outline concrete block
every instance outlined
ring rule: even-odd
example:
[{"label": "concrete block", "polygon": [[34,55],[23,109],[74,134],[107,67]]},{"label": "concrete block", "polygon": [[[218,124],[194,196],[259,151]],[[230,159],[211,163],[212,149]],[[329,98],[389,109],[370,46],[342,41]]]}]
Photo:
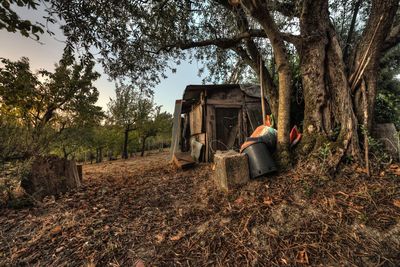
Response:
[{"label": "concrete block", "polygon": [[228,191],[234,188],[247,183],[249,180],[249,174],[248,159],[246,154],[241,154],[232,150],[228,151],[218,151],[214,156],[215,169],[213,174],[214,180],[216,184],[221,190]]}]

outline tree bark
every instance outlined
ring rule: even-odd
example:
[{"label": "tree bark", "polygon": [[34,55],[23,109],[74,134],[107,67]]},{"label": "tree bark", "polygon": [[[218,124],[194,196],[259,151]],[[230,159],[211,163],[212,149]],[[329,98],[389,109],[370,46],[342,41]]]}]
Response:
[{"label": "tree bark", "polygon": [[241,3],[260,24],[266,33],[271,43],[278,72],[279,85],[278,90],[279,99],[278,106],[278,121],[277,126],[278,130],[277,139],[277,153],[281,166],[286,166],[289,162],[289,143],[290,121],[290,101],[292,82],[292,76],[287,52],[283,38],[269,11],[266,3],[258,0],[248,1],[243,0]]},{"label": "tree bark", "polygon": [[147,137],[143,137],[142,140],[141,153],[141,157],[143,157],[145,152],[145,145]]},{"label": "tree bark", "polygon": [[103,147],[99,147],[97,148],[96,149],[96,163],[101,163],[103,159],[102,148]]},{"label": "tree bark", "polygon": [[[367,86],[368,92],[368,111],[369,117],[368,128],[371,128],[376,95],[376,87],[379,59],[381,55],[382,47],[385,39],[389,33],[394,16],[398,7],[398,1],[392,0],[372,0],[372,11],[365,30],[356,50],[350,68],[346,66],[345,60],[334,28],[330,21],[328,9],[328,0],[304,0],[300,20],[300,25],[302,41],[297,47],[302,62],[300,62],[305,102],[304,137],[302,142],[303,152],[307,154],[317,154],[320,147],[326,143],[330,144],[330,157],[328,161],[328,166],[331,170],[335,170],[344,155],[351,155],[353,159],[361,161],[358,131],[358,123],[363,121],[364,113],[361,93],[357,90],[353,99],[351,88],[355,87],[355,82],[362,78]],[[350,80],[347,74],[346,69],[351,69]],[[361,69],[366,70],[363,75]]]},{"label": "tree bark", "polygon": [[123,156],[122,154],[123,159],[128,159],[128,149],[129,133],[129,127],[126,127],[124,133],[124,141],[123,152]]},{"label": "tree bark", "polygon": [[328,161],[328,168],[334,171],[345,153],[349,152],[354,158],[359,158],[359,149],[357,133],[357,119],[353,110],[353,106],[342,53],[335,31],[329,20],[328,2],[324,0],[305,0],[303,6],[300,21],[301,33],[303,41],[298,49],[301,59],[300,64],[304,93],[305,106],[304,119],[304,138],[302,143],[303,153],[307,155],[317,154],[321,146],[329,144],[331,156]]}]

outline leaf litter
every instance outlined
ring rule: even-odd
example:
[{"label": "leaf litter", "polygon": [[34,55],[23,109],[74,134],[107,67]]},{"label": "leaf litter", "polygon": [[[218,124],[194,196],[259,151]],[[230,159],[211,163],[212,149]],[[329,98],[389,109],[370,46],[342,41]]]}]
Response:
[{"label": "leaf litter", "polygon": [[84,166],[84,180],[81,188],[57,197],[48,197],[40,205],[20,210],[6,209],[0,210],[0,266],[168,266],[173,265],[196,266],[280,266],[329,265],[362,266],[367,265],[400,266],[400,210],[399,206],[400,190],[398,167],[392,165],[384,177],[370,177],[348,166],[335,178],[328,179],[313,175],[299,168],[286,173],[252,181],[242,188],[226,194],[217,190],[211,178],[212,172],[210,164],[200,164],[190,170],[184,171],[176,170],[169,164],[168,153],[160,153],[141,158],[137,157],[126,161],[120,160]]}]

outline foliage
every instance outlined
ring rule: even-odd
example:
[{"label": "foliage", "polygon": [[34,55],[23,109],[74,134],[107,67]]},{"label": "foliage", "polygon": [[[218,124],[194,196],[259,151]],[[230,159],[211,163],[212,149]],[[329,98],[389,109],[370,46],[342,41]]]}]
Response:
[{"label": "foliage", "polygon": [[[112,78],[121,77],[131,79],[133,83],[142,88],[150,89],[163,78],[176,71],[175,66],[180,64],[184,60],[195,60],[200,63],[199,70],[199,75],[209,72],[204,81],[227,81],[230,74],[237,67],[241,70],[237,73],[242,78],[246,77],[251,70],[247,62],[238,56],[238,50],[245,52],[243,44],[239,41],[224,43],[225,38],[229,38],[241,32],[237,27],[235,13],[216,1],[146,1],[91,1],[81,5],[81,0],[69,1],[52,1],[51,13],[60,15],[66,23],[63,27],[64,33],[67,37],[70,44],[82,46],[88,49],[93,46],[100,52],[103,65]],[[271,53],[265,51],[270,47],[264,38],[259,38],[256,45],[267,57]],[[211,42],[202,43],[205,39]],[[251,27],[255,22],[251,21]]]},{"label": "foliage", "polygon": [[[10,32],[20,32],[23,36],[28,37],[34,36],[38,40],[40,34],[44,33],[44,26],[38,23],[34,24],[28,20],[21,19],[15,11],[13,10],[12,5],[16,5],[19,7],[24,7],[35,10],[39,5],[38,1],[34,0],[0,0],[0,30],[4,29]],[[47,2],[47,0],[43,0],[41,1]]]},{"label": "foliage", "polygon": [[0,59],[4,66],[0,68],[0,100],[2,141],[0,148],[1,152],[0,159],[25,158],[35,154],[48,153],[50,148],[49,144],[54,143],[63,131],[68,128],[70,133],[74,128],[87,126],[94,123],[98,123],[102,116],[101,108],[94,105],[98,98],[98,91],[91,83],[99,77],[99,73],[93,72],[94,62],[86,62],[76,63],[71,53],[66,52],[53,72],[42,70],[36,74],[31,72],[28,58],[23,58],[15,62],[5,59]]},{"label": "foliage", "polygon": [[377,140],[370,136],[368,136],[369,151],[369,155],[371,159],[370,162],[372,170],[373,170],[377,171],[382,169],[382,167],[386,167],[390,164],[392,159],[391,158],[389,154],[385,151],[384,146],[381,141]]},{"label": "foliage", "polygon": [[[133,129],[137,126],[137,122],[143,114],[139,114],[139,103],[141,100],[140,96],[140,92],[131,85],[121,85],[116,87],[116,95],[115,99],[110,99],[110,102],[108,104],[109,119],[112,124],[118,125],[125,128],[129,131]],[[143,108],[144,113],[148,112],[147,108]]]},{"label": "foliage", "polygon": [[124,133],[123,155],[124,159],[128,157],[128,147],[130,142],[129,135],[132,130],[140,140],[142,153],[143,154],[145,147],[145,143],[148,138],[156,136],[160,132],[171,131],[172,122],[172,117],[169,113],[161,112],[161,106],[155,106],[152,96],[143,91],[137,89],[131,85],[121,85],[116,88],[116,99],[111,99],[108,105],[109,111],[109,119],[111,124],[119,127]]},{"label": "foliage", "polygon": [[393,122],[398,130],[400,129],[400,81],[398,77],[400,74],[400,48],[398,45],[396,48],[392,49],[389,53],[385,55],[381,61],[381,68],[378,83],[378,90],[377,101],[375,109],[375,113],[377,121],[381,123]]}]

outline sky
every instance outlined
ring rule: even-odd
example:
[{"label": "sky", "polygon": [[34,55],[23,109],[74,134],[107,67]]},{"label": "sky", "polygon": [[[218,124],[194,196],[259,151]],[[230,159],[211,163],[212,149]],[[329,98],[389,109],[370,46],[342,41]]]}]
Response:
[{"label": "sky", "polygon": [[[50,30],[54,32],[56,36],[51,36],[47,33],[40,35],[40,43],[34,40],[23,36],[18,32],[14,33],[10,33],[4,30],[0,30],[0,57],[6,58],[14,61],[26,56],[30,59],[31,69],[34,71],[41,69],[45,69],[50,71],[54,71],[54,65],[60,60],[65,45],[62,41],[66,39],[57,25],[50,25]],[[154,88],[154,100],[157,105],[162,105],[162,110],[173,113],[174,109],[175,100],[180,99],[186,86],[190,84],[201,84],[203,78],[197,77],[198,69],[196,63],[190,64],[184,61],[177,69],[177,73],[167,73],[168,78],[160,81],[162,82]],[[96,69],[102,76],[94,84],[98,89],[100,94],[97,104],[106,110],[109,99],[115,97],[115,83],[108,80],[108,76],[104,73],[100,65],[96,65]],[[21,18],[42,22],[43,20],[44,10],[41,6],[38,10],[16,9]]]}]

